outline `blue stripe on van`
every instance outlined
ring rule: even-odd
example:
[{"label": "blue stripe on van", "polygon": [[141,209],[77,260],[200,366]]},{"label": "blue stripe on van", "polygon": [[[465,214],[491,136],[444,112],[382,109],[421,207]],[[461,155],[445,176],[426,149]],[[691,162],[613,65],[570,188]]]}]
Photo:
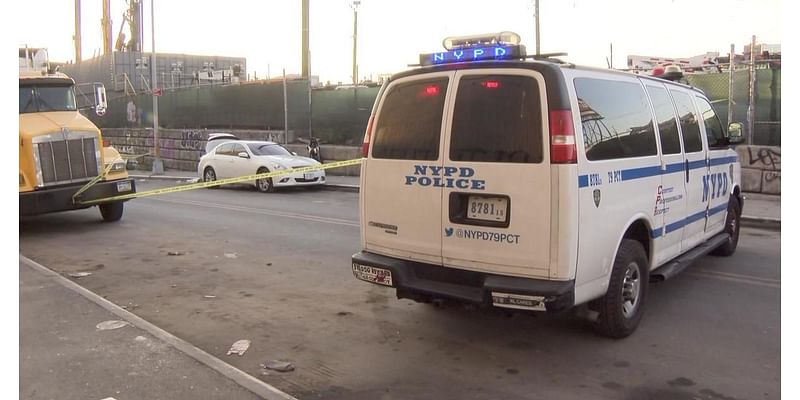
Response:
[{"label": "blue stripe on van", "polygon": [[[641,167],[621,170],[622,177],[622,181],[631,180],[648,177],[673,173],[684,172],[685,163],[674,163],[666,165],[666,171],[662,171],[660,166]],[[727,164],[738,161],[738,156],[729,156],[708,160],[703,159],[689,162],[689,169],[695,169],[704,168],[708,165],[714,166]],[[578,175],[578,184],[579,188],[589,187],[589,182],[588,175]]]},{"label": "blue stripe on van", "polygon": [[[673,232],[693,223],[704,219],[706,214],[706,210],[702,210],[685,218],[666,225],[666,234]],[[708,215],[711,216],[726,211],[729,205],[726,202],[715,207],[708,209]],[[661,228],[657,228],[651,232],[651,237],[655,239],[661,236]]]}]

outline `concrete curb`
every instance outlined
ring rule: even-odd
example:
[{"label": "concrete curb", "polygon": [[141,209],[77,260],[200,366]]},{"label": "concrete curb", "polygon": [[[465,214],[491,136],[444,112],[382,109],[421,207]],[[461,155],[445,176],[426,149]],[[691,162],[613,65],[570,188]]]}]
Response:
[{"label": "concrete curb", "polygon": [[781,221],[779,218],[759,217],[743,215],[741,217],[741,224],[742,226],[758,228],[779,231],[781,230]]},{"label": "concrete curb", "polygon": [[135,179],[143,179],[164,180],[185,181],[189,180],[196,181],[200,179],[197,177],[172,176],[162,175],[152,175],[154,176],[146,175],[137,175],[129,174],[129,177]]},{"label": "concrete curb", "polygon": [[327,183],[321,187],[325,190],[336,191],[358,193],[361,188],[357,185],[334,184]]},{"label": "concrete curb", "polygon": [[64,277],[56,272],[20,254],[20,259],[26,265],[68,289],[73,291],[137,327],[144,330],[181,352],[216,371],[257,395],[268,400],[297,400],[296,398],[246,373],[193,345],[179,338],[143,319]]}]

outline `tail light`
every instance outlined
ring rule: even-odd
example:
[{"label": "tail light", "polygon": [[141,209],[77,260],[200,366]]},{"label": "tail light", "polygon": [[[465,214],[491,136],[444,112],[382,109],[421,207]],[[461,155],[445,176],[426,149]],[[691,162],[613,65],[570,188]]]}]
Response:
[{"label": "tail light", "polygon": [[369,118],[367,127],[363,141],[362,150],[362,156],[366,158],[368,155],[370,142],[374,119],[374,114],[369,116]]},{"label": "tail light", "polygon": [[102,142],[102,146],[105,147],[109,147],[111,146],[111,142],[109,140],[105,139],[103,139]]},{"label": "tail light", "polygon": [[562,164],[577,163],[577,154],[574,129],[573,125],[572,112],[569,110],[551,110],[549,114],[549,121],[551,149],[551,163],[558,164]]}]

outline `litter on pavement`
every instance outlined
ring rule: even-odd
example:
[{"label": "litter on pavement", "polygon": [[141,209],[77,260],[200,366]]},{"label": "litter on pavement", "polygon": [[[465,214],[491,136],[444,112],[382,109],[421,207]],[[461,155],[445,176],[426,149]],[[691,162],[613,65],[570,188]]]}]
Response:
[{"label": "litter on pavement", "polygon": [[231,347],[226,355],[237,354],[241,357],[248,349],[250,345],[251,341],[249,340],[237,340]]},{"label": "litter on pavement", "polygon": [[93,274],[90,272],[76,272],[74,273],[69,273],[68,275],[71,277],[75,278],[79,278],[89,276]]},{"label": "litter on pavement", "polygon": [[281,372],[289,372],[294,370],[295,368],[293,364],[287,361],[275,360],[270,360],[265,363],[260,365],[264,368]]},{"label": "litter on pavement", "polygon": [[167,254],[170,256],[180,256],[185,254],[184,252],[174,251],[169,251]]},{"label": "litter on pavement", "polygon": [[230,259],[234,259],[238,258],[238,257],[237,253],[225,253],[224,255],[225,257]]},{"label": "litter on pavement", "polygon": [[97,324],[96,327],[99,330],[109,330],[118,329],[129,325],[129,323],[124,321],[116,320],[108,320]]}]

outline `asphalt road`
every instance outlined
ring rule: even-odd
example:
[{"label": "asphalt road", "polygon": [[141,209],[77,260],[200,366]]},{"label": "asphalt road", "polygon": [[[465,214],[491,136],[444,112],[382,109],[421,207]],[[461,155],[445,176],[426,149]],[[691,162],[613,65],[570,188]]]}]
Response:
[{"label": "asphalt road", "polygon": [[[28,218],[20,220],[20,253],[60,272],[91,271],[93,275],[78,280],[82,285],[231,364],[299,398],[358,399],[780,399],[780,232],[744,228],[737,253],[731,258],[706,257],[672,280],[651,286],[646,315],[638,331],[627,339],[614,341],[594,335],[582,320],[566,316],[518,315],[453,307],[442,309],[395,298],[393,290],[355,281],[350,271],[350,257],[359,247],[357,194],[325,191],[290,191],[263,195],[244,187],[179,193],[128,202],[121,223],[102,224],[96,209]],[[297,367],[294,372],[265,374],[259,365],[273,359],[289,360]],[[251,348],[241,357],[224,355],[232,343],[240,339],[252,339]],[[139,191],[168,183],[138,182]]]}]

